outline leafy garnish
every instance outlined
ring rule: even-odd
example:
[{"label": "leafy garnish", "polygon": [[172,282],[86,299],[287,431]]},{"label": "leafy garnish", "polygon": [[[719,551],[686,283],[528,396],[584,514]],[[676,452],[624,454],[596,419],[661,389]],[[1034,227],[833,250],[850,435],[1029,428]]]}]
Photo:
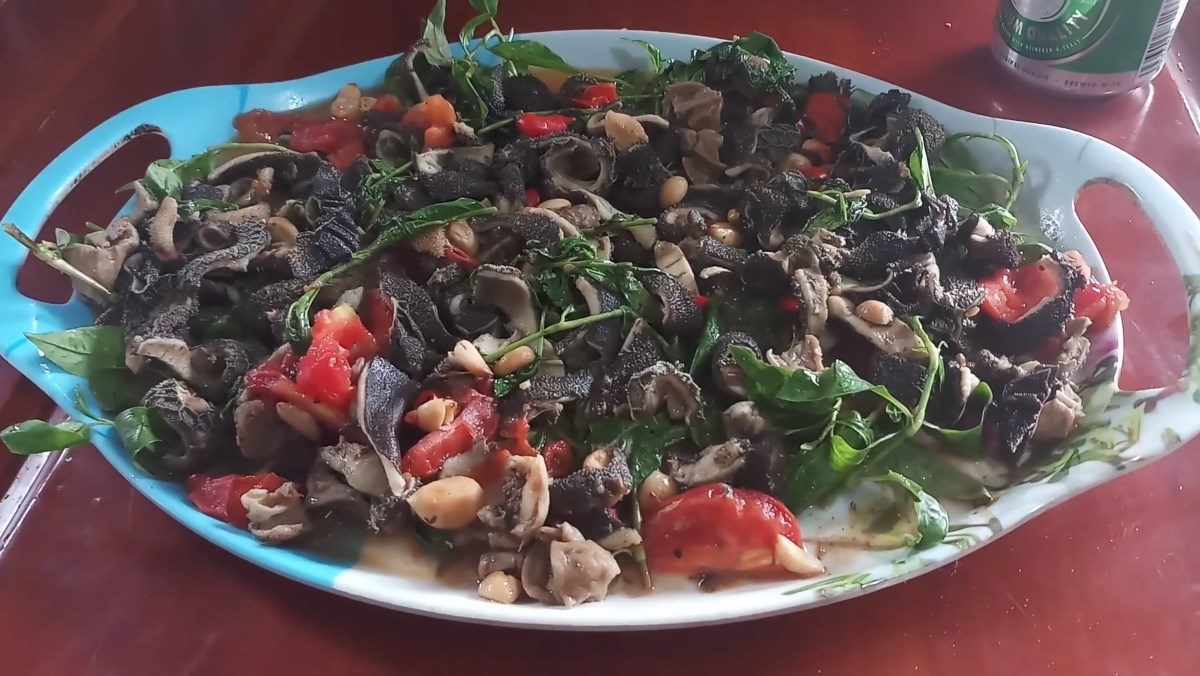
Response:
[{"label": "leafy garnish", "polygon": [[561,72],[578,73],[578,69],[572,66],[547,47],[539,42],[527,40],[511,40],[497,43],[488,47],[489,51],[499,57],[508,61],[516,66],[519,70],[524,71],[533,66]]},{"label": "leafy garnish", "polygon": [[626,419],[611,418],[594,422],[589,430],[588,443],[595,446],[612,444],[625,451],[636,488],[653,472],[661,466],[665,453],[670,447],[688,437],[688,428],[675,423],[662,414],[644,421],[632,422]]},{"label": "leafy garnish", "polygon": [[689,373],[695,376],[709,358],[715,345],[720,339],[723,333],[719,321],[719,310],[720,302],[714,298],[710,303],[707,309],[706,323],[702,331],[700,339],[690,364]]},{"label": "leafy garnish", "polygon": [[91,427],[86,423],[69,419],[53,425],[41,420],[29,420],[12,425],[0,431],[0,438],[13,454],[24,455],[61,450],[90,442]]},{"label": "leafy garnish", "polygon": [[849,366],[839,360],[818,373],[804,369],[790,369],[771,365],[758,359],[754,352],[744,347],[736,346],[731,349],[731,353],[747,376],[749,398],[760,404],[768,406],[779,406],[794,414],[818,416],[827,415],[841,398],[871,391],[889,404],[906,413],[908,408],[892,396],[886,387],[874,385],[858,376]]},{"label": "leafy garnish", "polygon": [[572,302],[566,276],[582,276],[621,295],[625,304],[636,314],[640,314],[648,299],[648,292],[635,276],[642,269],[626,262],[617,262],[601,257],[594,242],[581,234],[561,240],[550,247],[531,250],[529,254],[530,262],[537,271],[536,277],[543,292],[560,308],[571,306]]},{"label": "leafy garnish", "polygon": [[384,220],[380,226],[381,232],[373,242],[353,254],[349,261],[335,266],[318,276],[301,296],[289,307],[285,320],[284,338],[298,347],[305,347],[311,334],[311,309],[321,288],[328,283],[372,258],[385,249],[409,240],[425,231],[458,220],[463,220],[494,214],[497,210],[472,199],[461,198],[453,201],[432,205],[407,214],[396,214]]},{"label": "leafy garnish", "polygon": [[144,179],[145,186],[153,194],[160,199],[167,196],[179,197],[184,185],[191,181],[204,179],[217,165],[218,159],[223,152],[232,150],[244,153],[270,151],[289,151],[285,147],[267,143],[224,143],[212,147],[185,160],[170,158],[155,161],[148,166]]},{"label": "leafy garnish", "polygon": [[914,481],[894,471],[889,471],[877,481],[890,483],[900,487],[911,497],[915,513],[916,534],[910,545],[918,549],[926,549],[940,543],[944,540],[949,529],[949,518],[941,504]]},{"label": "leafy garnish", "polygon": [[143,406],[135,406],[122,411],[113,418],[113,426],[117,432],[125,449],[136,459],[138,454],[150,448],[159,441],[159,437],[153,431],[151,422],[153,414],[150,410]]},{"label": "leafy garnish", "polygon": [[[1011,228],[1016,226],[1016,220],[1011,211],[1016,202],[1028,168],[1028,163],[1021,160],[1014,144],[1006,137],[996,134],[968,132],[949,135],[937,166],[930,167],[934,187],[938,193],[953,197],[967,213],[974,213],[982,215],[995,225]],[[970,153],[966,142],[972,140],[986,140],[1000,145],[1008,155],[1011,163],[1011,174],[1008,178],[994,173],[983,171]]]},{"label": "leafy garnish", "polygon": [[100,325],[42,334],[26,334],[27,338],[37,346],[42,355],[68,373],[89,379],[97,371],[115,368],[124,368],[124,336],[122,330],[117,326]]}]

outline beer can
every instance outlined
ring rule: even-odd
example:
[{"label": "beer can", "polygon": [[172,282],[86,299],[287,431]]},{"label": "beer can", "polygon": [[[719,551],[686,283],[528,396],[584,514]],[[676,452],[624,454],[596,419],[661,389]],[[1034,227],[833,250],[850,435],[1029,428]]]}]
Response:
[{"label": "beer can", "polygon": [[996,17],[992,50],[997,59],[1020,78],[1036,86],[1059,93],[1087,96],[1100,96],[1128,92],[1151,80],[1161,69],[1169,55],[1169,45],[1188,0],[1001,0]]}]

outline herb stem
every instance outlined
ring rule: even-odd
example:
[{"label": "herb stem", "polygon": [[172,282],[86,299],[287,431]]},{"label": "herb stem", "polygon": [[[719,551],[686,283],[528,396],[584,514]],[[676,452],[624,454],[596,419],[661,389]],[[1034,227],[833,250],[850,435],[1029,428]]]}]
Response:
[{"label": "herb stem", "polygon": [[617,309],[572,320],[559,322],[508,344],[484,356],[485,363],[494,363],[508,353],[520,347],[527,346],[542,339],[547,336],[585,326],[605,320],[624,316],[629,311],[623,307]]},{"label": "herb stem", "polygon": [[18,229],[15,225],[10,223],[3,226],[6,233],[25,247],[38,259],[72,279],[88,287],[107,302],[111,304],[114,300],[114,294],[106,287],[63,259],[59,253],[56,247],[34,241]]},{"label": "herb stem", "polygon": [[1007,210],[1011,210],[1015,203],[1025,179],[1025,165],[1020,159],[1018,151],[1011,140],[1001,135],[975,132],[964,132],[951,135],[946,140],[947,144],[956,140],[965,139],[986,139],[997,143],[1004,147],[1013,165],[1011,183],[1008,196],[1003,206]]},{"label": "herb stem", "polygon": [[921,192],[918,190],[914,198],[909,202],[884,212],[876,213],[869,211],[863,211],[862,218],[868,220],[880,220],[888,218],[913,209],[919,208],[923,203]]},{"label": "herb stem", "polygon": [[516,119],[511,117],[502,119],[487,125],[476,130],[476,134],[485,134],[513,123]]}]

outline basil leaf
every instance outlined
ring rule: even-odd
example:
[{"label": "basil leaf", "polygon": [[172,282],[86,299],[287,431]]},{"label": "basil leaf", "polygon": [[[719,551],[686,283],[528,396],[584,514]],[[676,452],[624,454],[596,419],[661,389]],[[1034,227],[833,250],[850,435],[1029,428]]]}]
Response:
[{"label": "basil leaf", "polygon": [[479,27],[491,21],[493,17],[486,14],[480,14],[467,21],[460,30],[459,37],[460,43],[465,49],[474,38],[476,32]]},{"label": "basil leaf", "polygon": [[547,47],[539,42],[527,40],[513,40],[495,44],[488,48],[494,55],[510,62],[523,69],[533,66],[561,72],[576,73],[580,72]]},{"label": "basil leaf", "polygon": [[986,205],[1005,199],[1010,185],[1008,179],[991,173],[983,173],[938,166],[930,170],[934,188],[938,194],[951,196],[965,208],[973,211],[981,209]]},{"label": "basil leaf", "polygon": [[472,61],[456,60],[451,65],[451,76],[453,80],[458,94],[454,101],[456,108],[467,123],[476,128],[484,126],[489,109],[479,90],[479,86],[473,80],[473,74],[476,68]]},{"label": "basil leaf", "polygon": [[1002,227],[1010,230],[1016,228],[1018,224],[1018,219],[1009,210],[1002,206],[993,203],[985,205],[980,209],[976,213],[989,221],[992,225]]},{"label": "basil leaf", "polygon": [[879,481],[892,483],[907,492],[912,499],[914,508],[917,533],[913,546],[918,549],[926,549],[942,542],[945,538],[949,529],[949,517],[939,502],[922,488],[920,484],[897,472],[889,470],[887,474],[879,478]]},{"label": "basil leaf", "polygon": [[161,159],[150,164],[147,168],[144,179],[147,189],[159,199],[169,196],[178,196],[182,189],[183,183],[178,170],[182,163],[179,159]]},{"label": "basil leaf", "polygon": [[159,439],[152,429],[151,422],[152,411],[142,406],[135,406],[122,411],[113,418],[113,425],[118,434],[125,449],[131,456],[135,456],[140,452],[152,447]]},{"label": "basil leaf", "polygon": [[885,464],[885,468],[910,478],[919,484],[929,493],[940,500],[955,500],[968,502],[979,505],[989,503],[993,498],[987,487],[975,477],[960,470],[950,463],[938,452],[915,445],[908,447],[912,451],[895,455]]},{"label": "basil leaf", "polygon": [[470,0],[469,4],[488,20],[495,19],[497,15],[499,0]]},{"label": "basil leaf", "polygon": [[133,374],[125,367],[100,369],[93,372],[88,376],[88,383],[103,410],[108,411],[120,410],[137,403],[140,398],[139,386]]},{"label": "basil leaf", "polygon": [[28,420],[8,427],[0,432],[0,438],[13,454],[26,455],[61,450],[90,442],[90,428],[87,424],[72,420],[67,420],[55,425],[39,420]]},{"label": "basil leaf", "polygon": [[612,418],[595,422],[589,430],[588,443],[593,446],[613,444],[625,451],[635,487],[639,486],[653,472],[660,468],[666,451],[673,445],[688,437],[688,428],[674,423],[666,416],[660,415],[648,420],[632,423],[627,420]]},{"label": "basil leaf", "polygon": [[885,387],[874,385],[858,376],[851,367],[838,360],[819,373],[803,369],[789,369],[773,366],[758,359],[754,352],[744,347],[736,346],[731,349],[731,353],[747,375],[749,396],[758,403],[769,405],[778,402],[796,405],[790,408],[821,414],[828,410],[833,402],[847,396],[871,391],[889,404],[909,415],[909,409],[895,398]]},{"label": "basil leaf", "polygon": [[430,14],[423,23],[422,39],[430,45],[430,49],[424,53],[430,64],[434,66],[445,66],[450,65],[453,59],[444,29],[446,0],[436,0]]},{"label": "basil leaf", "polygon": [[71,329],[66,331],[42,334],[25,334],[38,348],[44,357],[72,375],[88,378],[94,373],[105,369],[124,368],[124,339],[122,330],[118,327],[104,325]]},{"label": "basil leaf", "polygon": [[196,198],[198,199],[184,201],[179,203],[178,210],[180,216],[186,218],[194,214],[198,214],[204,211],[213,210],[224,212],[235,210],[237,206],[219,199],[205,198]]},{"label": "basil leaf", "polygon": [[982,436],[987,414],[993,400],[993,393],[989,385],[985,382],[979,382],[968,398],[968,402],[981,402],[977,405],[982,412],[979,423],[969,429],[959,429],[945,428],[926,422],[925,426],[935,438],[940,439],[947,447],[963,456],[976,458],[982,455]]},{"label": "basil leaf", "polygon": [[700,340],[693,357],[688,373],[695,376],[704,363],[708,361],[715,345],[721,338],[722,332],[718,317],[718,301],[714,298],[708,306],[706,322],[702,332]]},{"label": "basil leaf", "polygon": [[920,193],[926,193],[933,190],[933,180],[931,174],[923,135],[919,129],[914,126],[913,131],[916,142],[916,148],[910,156],[908,161],[908,165],[912,178]]},{"label": "basil leaf", "polygon": [[646,41],[637,39],[631,41],[642,46],[646,50],[648,57],[648,71],[652,74],[657,75],[662,72],[667,61],[662,52],[654,45]]},{"label": "basil leaf", "polygon": [[721,43],[705,51],[694,51],[692,64],[672,64],[665,74],[678,80],[702,78],[708,84],[719,87],[730,82],[744,83],[757,93],[775,97],[786,107],[794,107],[792,92],[795,86],[795,69],[784,56],[773,39],[763,33],[755,32],[731,42]]}]

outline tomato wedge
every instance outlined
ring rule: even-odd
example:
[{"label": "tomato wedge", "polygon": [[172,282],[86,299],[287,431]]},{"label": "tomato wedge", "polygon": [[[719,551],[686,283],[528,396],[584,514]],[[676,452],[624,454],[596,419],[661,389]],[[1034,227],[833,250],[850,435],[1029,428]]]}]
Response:
[{"label": "tomato wedge", "polygon": [[649,565],[655,572],[694,575],[719,572],[755,572],[775,569],[775,547],[779,535],[800,545],[800,530],[794,515],[778,500],[763,493],[747,489],[733,488],[726,484],[709,484],[694,488],[674,498],[645,520],[642,533]]},{"label": "tomato wedge", "polygon": [[848,98],[833,92],[816,92],[809,95],[805,115],[815,128],[813,132],[815,138],[825,143],[835,143],[840,141],[844,133],[847,121],[847,117],[850,107]]},{"label": "tomato wedge", "polygon": [[495,435],[498,425],[498,416],[495,402],[492,397],[485,396],[473,390],[466,390],[459,401],[462,411],[452,423],[427,434],[407,451],[401,459],[400,469],[418,478],[425,479],[435,476],[440,471],[448,459],[469,451],[477,442],[490,439]]},{"label": "tomato wedge", "polygon": [[240,528],[245,528],[249,526],[248,512],[241,502],[241,496],[255,488],[261,488],[272,492],[278,490],[287,480],[273,473],[254,475],[228,475],[216,477],[196,474],[188,477],[186,485],[188,499],[200,512]]},{"label": "tomato wedge", "polygon": [[1006,322],[1015,322],[1044,300],[1059,293],[1059,278],[1055,263],[1044,258],[1015,269],[999,269],[979,282],[985,294],[981,309],[993,318]]},{"label": "tomato wedge", "polygon": [[1087,317],[1093,321],[1087,332],[1101,331],[1112,325],[1118,312],[1122,311],[1128,308],[1130,300],[1127,294],[1114,284],[1103,284],[1092,278],[1083,288],[1076,292],[1074,299],[1074,315],[1078,317]]},{"label": "tomato wedge", "polygon": [[451,128],[457,120],[456,112],[451,102],[439,94],[434,94],[405,113],[402,119],[403,124],[412,128],[423,132],[432,127],[442,127]]},{"label": "tomato wedge", "polygon": [[570,443],[564,440],[555,440],[547,443],[542,447],[540,452],[546,462],[548,474],[554,478],[562,478],[567,476],[574,470],[574,454]]},{"label": "tomato wedge", "polygon": [[348,352],[331,335],[318,342],[314,342],[299,362],[295,388],[309,400],[321,404],[325,404],[342,411],[346,409],[354,395],[354,388]]},{"label": "tomato wedge", "polygon": [[349,351],[348,359],[352,362],[359,357],[369,358],[375,355],[377,351],[376,339],[368,330],[353,308],[347,305],[340,305],[331,309],[318,312],[314,317],[312,332],[312,343],[321,343],[327,338],[331,338],[339,345]]},{"label": "tomato wedge", "polygon": [[528,138],[535,138],[565,132],[575,120],[571,117],[559,114],[543,114],[523,113],[516,119],[516,127],[521,134]]},{"label": "tomato wedge", "polygon": [[609,82],[603,82],[590,85],[584,88],[571,101],[581,108],[598,108],[619,101],[616,84]]},{"label": "tomato wedge", "polygon": [[[983,312],[995,319],[1010,323],[1017,321],[1044,300],[1060,293],[1059,274],[1053,261],[1045,258],[1014,269],[999,269],[979,282],[984,291],[984,299],[981,305]],[[1091,277],[1085,285],[1076,291],[1073,301],[1073,316],[1092,319],[1089,333],[1103,330],[1111,326],[1118,312],[1128,308],[1129,297],[1114,284],[1104,284]]]}]

